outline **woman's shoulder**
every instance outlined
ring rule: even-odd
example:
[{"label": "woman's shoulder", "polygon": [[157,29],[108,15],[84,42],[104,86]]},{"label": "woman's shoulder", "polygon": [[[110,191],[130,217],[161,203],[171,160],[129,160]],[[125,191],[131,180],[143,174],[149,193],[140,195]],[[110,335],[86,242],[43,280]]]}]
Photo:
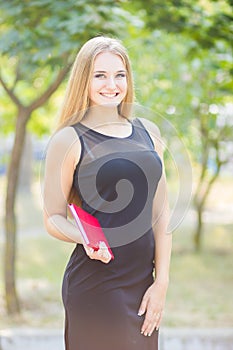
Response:
[{"label": "woman's shoulder", "polygon": [[74,128],[70,126],[67,126],[55,132],[50,139],[48,147],[48,150],[57,152],[62,154],[70,150],[74,149],[75,151],[76,152],[81,149],[81,146],[79,138]]},{"label": "woman's shoulder", "polygon": [[77,134],[75,130],[72,126],[67,126],[55,132],[52,136],[50,140],[50,142],[56,145],[60,145],[69,146],[75,141],[79,139]]},{"label": "woman's shoulder", "polygon": [[148,119],[141,117],[137,117],[146,129],[150,134],[152,136],[158,138],[162,137],[161,136],[159,128],[155,123]]},{"label": "woman's shoulder", "polygon": [[141,117],[139,118],[138,116],[138,118],[145,128],[149,134],[153,142],[155,150],[157,151],[161,158],[162,158],[164,149],[160,131],[158,126],[153,122],[145,118]]}]

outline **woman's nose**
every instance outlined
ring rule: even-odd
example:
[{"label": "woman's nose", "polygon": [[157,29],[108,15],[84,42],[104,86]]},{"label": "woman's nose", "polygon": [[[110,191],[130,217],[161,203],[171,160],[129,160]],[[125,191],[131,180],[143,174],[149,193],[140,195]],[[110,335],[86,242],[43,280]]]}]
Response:
[{"label": "woman's nose", "polygon": [[107,87],[110,89],[115,89],[116,85],[114,77],[109,77],[106,82]]}]

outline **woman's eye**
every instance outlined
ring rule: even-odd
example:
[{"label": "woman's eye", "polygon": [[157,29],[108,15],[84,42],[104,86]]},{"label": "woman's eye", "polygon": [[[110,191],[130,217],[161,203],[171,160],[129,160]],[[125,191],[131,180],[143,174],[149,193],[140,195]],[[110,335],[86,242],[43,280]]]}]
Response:
[{"label": "woman's eye", "polygon": [[119,73],[119,75],[118,73],[116,77],[119,78],[125,78],[126,76],[126,74],[124,73]]},{"label": "woman's eye", "polygon": [[100,74],[95,74],[94,77],[97,78],[105,78],[105,76],[106,75],[102,74],[98,73]]}]

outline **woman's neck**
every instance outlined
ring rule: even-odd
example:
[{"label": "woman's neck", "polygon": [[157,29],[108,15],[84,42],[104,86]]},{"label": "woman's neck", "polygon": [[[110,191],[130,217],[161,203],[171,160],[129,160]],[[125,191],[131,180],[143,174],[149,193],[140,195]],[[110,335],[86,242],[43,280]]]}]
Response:
[{"label": "woman's neck", "polygon": [[93,106],[89,108],[82,121],[84,121],[91,127],[97,126],[102,124],[119,123],[126,122],[125,118],[124,118],[119,115],[117,107],[101,106]]}]

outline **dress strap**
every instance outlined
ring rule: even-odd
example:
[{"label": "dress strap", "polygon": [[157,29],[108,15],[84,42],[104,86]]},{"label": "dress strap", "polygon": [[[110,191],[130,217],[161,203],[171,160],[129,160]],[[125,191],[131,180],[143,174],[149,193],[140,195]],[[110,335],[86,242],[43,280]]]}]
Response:
[{"label": "dress strap", "polygon": [[155,149],[155,145],[148,131],[140,119],[136,117],[137,118],[133,119],[133,123],[137,128],[138,132],[142,135],[145,140],[146,141],[148,142],[149,140],[149,144],[153,147],[151,148]]}]

